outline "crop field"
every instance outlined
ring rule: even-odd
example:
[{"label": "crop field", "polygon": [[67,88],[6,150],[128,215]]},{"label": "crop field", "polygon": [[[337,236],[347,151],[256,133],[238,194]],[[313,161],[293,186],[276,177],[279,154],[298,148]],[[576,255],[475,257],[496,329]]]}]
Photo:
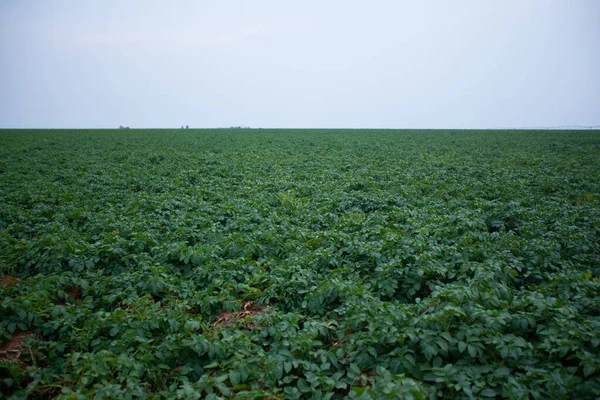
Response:
[{"label": "crop field", "polygon": [[0,131],[0,398],[64,399],[197,398],[277,399],[316,398],[435,399],[439,398],[592,399],[600,395],[600,133],[596,131],[453,131],[216,129],[212,130],[120,130]]}]

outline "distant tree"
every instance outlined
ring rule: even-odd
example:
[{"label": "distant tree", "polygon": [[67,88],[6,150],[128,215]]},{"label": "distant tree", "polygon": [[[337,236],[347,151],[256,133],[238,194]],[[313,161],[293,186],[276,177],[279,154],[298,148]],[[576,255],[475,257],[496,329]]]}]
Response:
[{"label": "distant tree", "polygon": [[189,129],[189,126],[187,125],[186,124],[185,129]]}]

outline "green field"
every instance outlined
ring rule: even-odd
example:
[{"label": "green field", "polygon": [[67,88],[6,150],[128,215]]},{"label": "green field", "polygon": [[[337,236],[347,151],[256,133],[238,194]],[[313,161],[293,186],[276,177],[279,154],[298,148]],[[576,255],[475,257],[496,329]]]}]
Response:
[{"label": "green field", "polygon": [[435,398],[591,399],[600,396],[600,137],[599,131],[228,130],[124,130],[0,131],[0,276],[0,398],[201,398]]}]

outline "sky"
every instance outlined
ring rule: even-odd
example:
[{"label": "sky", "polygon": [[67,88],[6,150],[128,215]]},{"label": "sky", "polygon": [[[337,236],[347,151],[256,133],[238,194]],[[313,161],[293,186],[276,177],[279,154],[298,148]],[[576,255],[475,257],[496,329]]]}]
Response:
[{"label": "sky", "polygon": [[230,1],[74,0],[53,1],[4,0],[0,1],[0,128],[113,128],[121,125],[136,128],[177,128],[185,124],[193,128],[241,126],[272,128],[496,128],[578,125],[600,125],[600,0],[454,0],[285,1],[277,0]]}]

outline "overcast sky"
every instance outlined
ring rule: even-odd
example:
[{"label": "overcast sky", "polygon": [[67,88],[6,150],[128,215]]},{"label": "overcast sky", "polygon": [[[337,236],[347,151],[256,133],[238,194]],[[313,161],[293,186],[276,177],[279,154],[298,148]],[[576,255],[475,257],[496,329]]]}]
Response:
[{"label": "overcast sky", "polygon": [[163,1],[89,0],[55,1],[1,0],[0,11],[0,128],[110,128],[125,125],[133,127],[226,127],[230,126],[322,128],[475,128],[580,125],[600,125],[600,0],[474,1],[347,1]]}]

